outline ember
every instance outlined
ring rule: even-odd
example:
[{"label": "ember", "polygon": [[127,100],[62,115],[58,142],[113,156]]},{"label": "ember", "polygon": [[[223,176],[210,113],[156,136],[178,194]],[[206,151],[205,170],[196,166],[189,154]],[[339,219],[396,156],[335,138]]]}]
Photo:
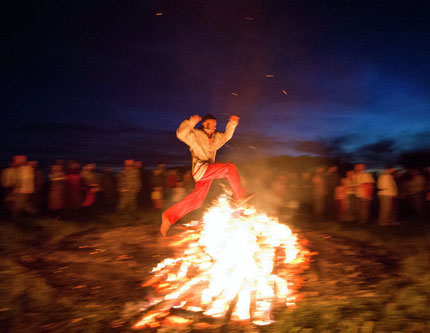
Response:
[{"label": "ember", "polygon": [[[175,248],[177,256],[163,260],[152,270],[150,279],[141,285],[146,287],[151,286],[154,290],[149,307],[145,308],[146,313],[133,328],[153,327],[160,323],[164,325],[174,309],[197,313],[207,317],[226,318],[235,321],[249,320],[258,325],[266,325],[273,322],[273,306],[294,306],[296,290],[300,287],[301,280],[298,274],[307,268],[311,253],[305,249],[287,226],[280,223],[275,219],[259,212],[252,208],[233,206],[225,195],[221,195],[215,204],[205,214],[201,223],[188,225],[186,230],[173,238],[169,245]],[[193,321],[183,320],[188,324]]]}]

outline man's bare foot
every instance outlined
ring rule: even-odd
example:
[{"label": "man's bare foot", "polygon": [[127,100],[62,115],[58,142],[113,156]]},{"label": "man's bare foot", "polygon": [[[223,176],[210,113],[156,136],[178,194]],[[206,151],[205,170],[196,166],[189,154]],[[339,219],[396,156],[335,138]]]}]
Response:
[{"label": "man's bare foot", "polygon": [[167,218],[163,213],[162,216],[162,221],[161,225],[160,232],[164,239],[166,236],[167,232],[169,229],[171,225],[170,221]]}]

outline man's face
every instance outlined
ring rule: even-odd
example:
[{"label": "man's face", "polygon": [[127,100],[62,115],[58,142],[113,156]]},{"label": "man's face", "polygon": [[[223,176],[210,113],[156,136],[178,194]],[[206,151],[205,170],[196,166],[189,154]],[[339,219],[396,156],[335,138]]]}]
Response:
[{"label": "man's face", "polygon": [[217,123],[218,122],[214,119],[207,119],[203,124],[203,126],[206,131],[207,132],[211,134],[215,132]]}]

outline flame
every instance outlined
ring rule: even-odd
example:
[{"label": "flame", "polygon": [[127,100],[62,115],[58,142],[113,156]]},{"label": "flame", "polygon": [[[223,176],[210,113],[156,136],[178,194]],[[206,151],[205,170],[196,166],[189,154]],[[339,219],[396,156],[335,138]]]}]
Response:
[{"label": "flame", "polygon": [[151,304],[152,310],[144,315],[134,328],[151,327],[170,314],[170,308],[180,308],[187,311],[200,312],[205,316],[217,318],[230,316],[230,320],[237,321],[249,320],[258,325],[266,325],[273,322],[272,310],[274,305],[294,306],[296,298],[295,292],[298,288],[300,280],[296,275],[307,268],[311,253],[302,246],[295,235],[288,226],[279,223],[277,219],[248,207],[234,207],[225,195],[221,195],[216,202],[205,214],[200,224],[188,224],[187,229],[170,242],[170,246],[176,248],[178,255],[174,258],[165,259],[152,270],[152,276],[142,286],[152,286],[158,295]]}]

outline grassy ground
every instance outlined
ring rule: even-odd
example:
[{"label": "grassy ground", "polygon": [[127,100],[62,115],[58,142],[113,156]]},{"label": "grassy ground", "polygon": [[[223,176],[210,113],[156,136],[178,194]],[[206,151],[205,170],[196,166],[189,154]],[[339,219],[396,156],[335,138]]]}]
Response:
[{"label": "grassy ground", "polygon": [[[362,226],[353,224],[298,222],[297,226],[314,241],[313,245],[320,254],[307,274],[311,278],[313,271],[317,271],[315,282],[310,278],[304,288],[314,289],[315,293],[303,298],[295,308],[282,313],[274,327],[274,331],[297,332],[430,332],[430,234],[429,224],[406,222],[401,226],[380,227],[373,224]],[[328,236],[332,241],[328,249],[320,241]],[[331,280],[332,288],[324,285],[327,279]],[[326,236],[315,239],[319,231]],[[329,268],[332,264],[339,265],[335,270]]]},{"label": "grassy ground", "polygon": [[[0,263],[0,324],[3,332],[127,332],[143,304],[148,291],[140,285],[155,264],[169,255],[171,250],[158,239],[159,214],[142,212],[134,216],[103,215],[96,218],[67,220],[46,218],[30,219],[22,226],[3,220],[0,226],[0,248],[2,259]],[[324,222],[295,218],[288,222],[300,237],[308,239],[310,249],[319,253],[313,260],[311,267],[303,274],[305,281],[296,307],[277,310],[274,324],[261,328],[246,325],[208,326],[203,330],[286,332],[430,332],[430,234],[428,225],[408,223],[403,225],[383,228],[374,225],[362,226]],[[182,328],[162,327],[159,332],[198,330],[196,325]]]}]

